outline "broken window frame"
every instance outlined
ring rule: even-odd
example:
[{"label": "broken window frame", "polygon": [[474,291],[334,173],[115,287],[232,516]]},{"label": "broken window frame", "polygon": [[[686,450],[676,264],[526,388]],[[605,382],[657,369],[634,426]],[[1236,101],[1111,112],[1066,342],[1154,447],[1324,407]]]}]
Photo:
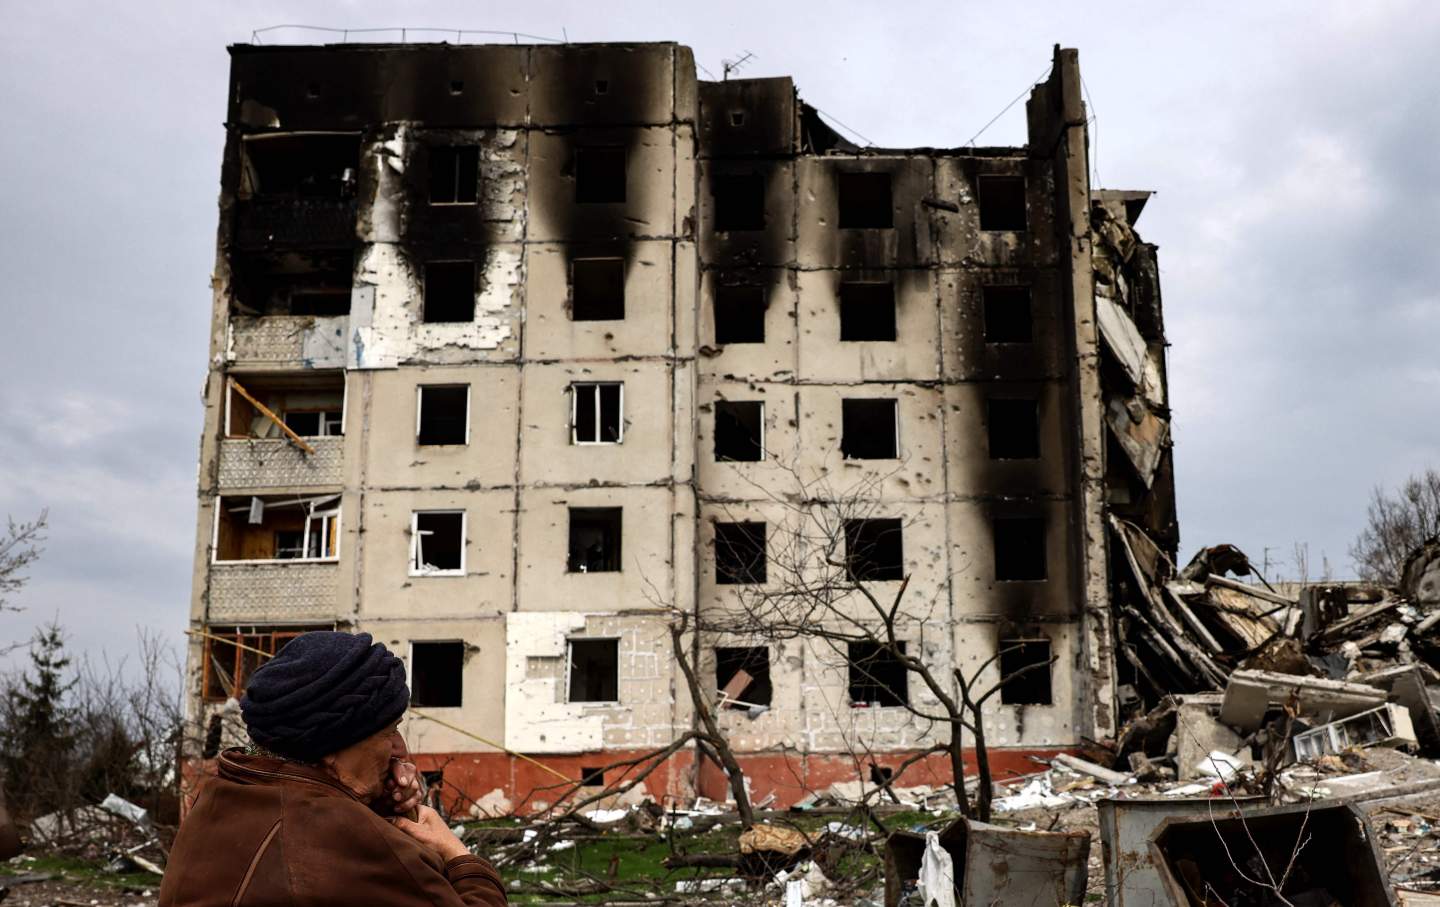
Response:
[{"label": "broken window frame", "polygon": [[[456,145],[429,145],[428,203],[433,207],[458,206],[478,206],[480,191],[479,167],[480,157],[480,146],[473,144],[460,144]],[[452,200],[437,200],[434,195],[436,156],[437,150],[450,155]],[[473,184],[474,197],[463,200],[459,198],[462,183],[461,176],[464,152],[474,150],[476,168]]]},{"label": "broken window frame", "polygon": [[[841,399],[841,413],[840,452],[843,460],[859,462],[868,461],[886,461],[902,459],[901,447],[899,397],[852,397]],[[854,455],[853,446],[846,443],[847,435],[845,413],[846,405],[852,403],[877,403],[886,402],[891,404],[893,416],[893,445],[890,456],[883,457],[861,456]],[[847,451],[848,445],[852,449]]]},{"label": "broken window frame", "polygon": [[[434,259],[423,262],[423,279],[421,297],[420,324],[425,325],[474,325],[478,306],[476,297],[480,286],[478,263],[473,259]],[[466,265],[470,265],[471,277],[469,299],[469,317],[465,319],[431,319],[427,317],[430,304],[431,280],[430,269],[434,266]]]},{"label": "broken window frame", "polygon": [[[624,440],[625,428],[625,414],[624,383],[613,381],[586,381],[569,384],[570,407],[571,444],[577,446],[612,446],[622,444]],[[603,408],[601,387],[618,387],[617,437],[613,440],[604,440],[602,427],[605,423],[602,417]],[[583,388],[592,388],[594,404],[594,440],[584,440],[580,438],[580,425],[579,418],[582,393]]]},{"label": "broken window frame", "polygon": [[[566,571],[567,575],[584,575],[618,573],[623,571],[623,550],[624,522],[623,507],[567,506],[567,524]],[[613,568],[588,569],[589,560],[577,561],[575,557],[575,516],[578,511],[584,516],[588,514],[615,513],[614,553],[602,552],[604,562],[614,564]]]},{"label": "broken window frame", "polygon": [[[1054,644],[1050,638],[1042,635],[998,639],[996,646],[996,668],[998,675],[997,683],[1000,687],[1000,701],[1002,705],[1034,705],[1043,706],[1054,705]],[[1006,688],[1011,680],[1020,683],[1032,682],[1036,676],[1043,676],[1045,680],[1046,696],[1044,700],[1034,699],[1017,700],[1009,698],[1013,693]],[[1026,647],[1044,645],[1044,659],[1031,661],[1008,673],[1005,668],[1007,655],[1021,655]]]},{"label": "broken window frame", "polygon": [[[572,323],[623,321],[626,317],[627,302],[626,297],[626,273],[624,257],[613,255],[592,255],[577,257],[571,261],[569,267],[569,318]],[[576,293],[578,285],[576,275],[576,266],[590,262],[612,262],[619,266],[620,274],[620,294],[618,302],[618,317],[576,317],[577,305]]]},{"label": "broken window frame", "polygon": [[[287,409],[280,415],[287,426],[298,435],[302,437],[338,437],[343,436],[343,410],[317,409]],[[318,414],[318,434],[307,434],[290,424],[290,415],[311,415]]]},{"label": "broken window frame", "polygon": [[[470,441],[472,387],[468,384],[421,384],[416,386],[416,410],[415,437],[417,446],[428,447],[456,447],[469,445]],[[465,395],[464,440],[459,442],[429,443],[421,441],[424,410],[424,392],[428,389],[453,389],[461,387],[465,389]]]},{"label": "broken window frame", "polygon": [[[713,649],[715,660],[715,688],[717,692],[717,706],[743,711],[755,707],[772,708],[774,700],[774,690],[770,647],[766,645],[715,645]],[[736,699],[726,698],[724,690],[741,669],[751,676],[751,680]],[[723,664],[734,664],[736,671],[722,681],[721,670]],[[763,653],[764,677],[750,670],[761,665],[761,659],[756,657],[757,653]]]},{"label": "broken window frame", "polygon": [[[302,556],[297,558],[277,557],[245,559],[220,559],[219,554],[219,535],[222,512],[226,512],[225,495],[216,495],[211,540],[210,564],[251,564],[266,563],[283,564],[306,563],[337,563],[339,559],[340,534],[342,527],[342,517],[339,493],[333,493],[314,497],[264,502],[265,506],[297,504],[308,508],[303,524]],[[310,555],[311,545],[317,537],[320,554]],[[334,502],[334,507],[322,511],[316,508]],[[259,497],[251,495],[229,495],[230,497]],[[232,507],[229,512],[239,512],[242,508]]]},{"label": "broken window frame", "polygon": [[[234,424],[235,397],[239,396],[254,411],[253,419],[264,418],[273,423],[265,414],[260,412],[242,396],[236,385],[241,378],[248,380],[252,377],[264,378],[264,375],[256,376],[243,372],[229,374],[225,389],[223,424],[223,438],[227,440],[240,440],[259,443],[267,442],[294,443],[283,433],[277,437],[259,437],[252,434],[237,434],[231,431]],[[341,377],[340,382],[340,407],[338,411],[338,426],[335,431],[320,437],[343,437],[348,413],[348,383]],[[297,412],[313,412],[332,413],[336,410],[310,408],[293,410]],[[292,410],[282,409],[277,412],[281,424],[285,424],[285,415]],[[263,394],[267,392],[263,387],[254,393]],[[300,437],[307,437],[300,433],[295,432]]]},{"label": "broken window frame", "polygon": [[[437,508],[412,511],[410,526],[410,555],[408,575],[412,577],[461,577],[466,576],[468,539],[468,515],[466,510],[455,508]],[[419,517],[428,514],[459,514],[461,518],[459,547],[460,555],[460,566],[453,569],[428,568],[423,565],[424,542],[422,536],[434,534],[428,530],[422,531],[419,527]]]},{"label": "broken window frame", "polygon": [[[566,637],[565,671],[563,680],[566,703],[580,705],[617,705],[621,704],[620,689],[620,638],[613,636],[598,636],[578,635]],[[587,643],[604,642],[612,643],[615,648],[615,699],[573,699],[572,679],[575,659],[573,646],[577,642]]]},{"label": "broken window frame", "polygon": [[[976,210],[977,226],[984,233],[1017,233],[1028,232],[1030,228],[1030,214],[1028,204],[1028,178],[1023,174],[1014,174],[995,173],[991,174],[979,174],[976,178]],[[985,206],[982,200],[985,194],[982,188],[986,183],[1018,182],[1020,186],[1021,205],[1020,210],[1023,223],[1018,227],[985,227]]]},{"label": "broken window frame", "polygon": [[[764,585],[768,580],[768,524],[762,520],[739,520],[715,521],[713,525],[713,541],[714,581],[717,586],[744,585]],[[722,567],[722,547],[736,557],[733,563],[727,564]],[[722,539],[722,534],[735,533],[735,538]],[[752,544],[756,547],[745,550],[746,546]]]},{"label": "broken window frame", "polygon": [[[846,671],[846,696],[851,708],[907,708],[909,701],[909,671],[899,659],[885,650],[884,644],[867,640],[856,640],[848,643],[845,651]],[[863,663],[873,663],[881,656],[898,670],[899,685],[903,688],[898,692],[884,683],[867,669],[859,666]],[[887,702],[877,698],[857,699],[854,694],[857,687],[867,687],[887,693],[896,702]],[[854,650],[857,646],[871,646],[876,650],[867,657],[855,658]],[[901,653],[906,653],[907,641],[896,641]],[[861,675],[857,683],[857,670]]]},{"label": "broken window frame", "polygon": [[[422,708],[463,708],[464,696],[465,640],[457,638],[447,638],[445,639],[432,639],[408,640],[408,656],[406,660],[407,675],[411,692],[409,705]],[[432,702],[420,702],[415,695],[422,686],[417,680],[416,645],[455,645],[459,647],[460,656],[458,696],[453,704],[439,704]]]},{"label": "broken window frame", "polygon": [[[237,697],[244,692],[244,683],[248,678],[246,671],[246,656],[259,657],[258,653],[250,652],[235,645],[231,641],[267,652],[273,656],[289,641],[307,632],[334,629],[332,624],[290,627],[251,624],[204,628],[201,656],[201,701],[206,703],[225,702],[232,694]],[[226,654],[229,669],[228,678],[220,676],[225,673],[223,666],[211,662],[222,649]],[[212,680],[221,687],[227,678],[235,689],[212,689]],[[250,672],[260,666],[258,662]]]},{"label": "broken window frame", "polygon": [[[717,399],[712,408],[712,427],[711,450],[713,460],[717,463],[746,463],[763,462],[767,459],[766,440],[766,409],[764,400],[733,400]],[[759,416],[758,420],[759,437],[754,440],[758,456],[751,458],[745,458],[721,455],[719,449],[719,438],[720,412],[723,407],[738,407],[741,406],[758,406]]]},{"label": "broken window frame", "polygon": [[[630,156],[629,150],[623,145],[594,144],[576,146],[574,153],[574,178],[575,186],[574,203],[581,206],[602,205],[624,205],[630,200],[630,191],[628,183]],[[595,198],[603,193],[593,189],[587,191],[582,179],[582,161],[586,154],[599,152],[610,155],[618,155],[620,159],[620,181],[618,197]]]}]

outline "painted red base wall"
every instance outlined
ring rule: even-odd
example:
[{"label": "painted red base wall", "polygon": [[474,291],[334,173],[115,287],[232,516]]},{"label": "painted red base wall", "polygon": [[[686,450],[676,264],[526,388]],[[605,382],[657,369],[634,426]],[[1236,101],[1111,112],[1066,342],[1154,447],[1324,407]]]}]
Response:
[{"label": "painted red base wall", "polygon": [[[498,788],[513,804],[517,814],[552,806],[571,785],[536,764],[502,753],[416,753],[413,758],[423,771],[443,770],[447,806],[462,814],[471,802]],[[811,792],[823,791],[834,783],[862,780],[870,786],[870,756],[861,760],[849,754],[740,754],[736,757],[748,779],[752,802],[760,802],[773,793],[772,808],[788,808]],[[644,788],[658,803],[687,805],[696,793],[721,803],[729,796],[728,781],[719,766],[702,758],[698,786],[694,786],[693,752],[677,753],[644,779]],[[598,768],[643,756],[645,752],[611,750],[586,754],[535,756],[534,760],[570,779],[579,779],[584,768]],[[991,775],[997,783],[1044,769],[1030,757],[1048,758],[1067,749],[990,749]],[[925,785],[937,788],[951,783],[950,761],[944,754],[932,754],[908,767],[895,783],[900,789]],[[914,753],[894,752],[874,755],[876,765],[896,769]],[[625,780],[623,770],[611,770],[604,777],[612,785]],[[966,767],[974,767],[974,752],[965,751]]]}]

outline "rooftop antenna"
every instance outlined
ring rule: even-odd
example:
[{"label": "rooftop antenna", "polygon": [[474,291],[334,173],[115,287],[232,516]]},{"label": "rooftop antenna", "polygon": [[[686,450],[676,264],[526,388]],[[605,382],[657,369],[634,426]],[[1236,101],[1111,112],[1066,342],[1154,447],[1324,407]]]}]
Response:
[{"label": "rooftop antenna", "polygon": [[723,79],[728,80],[729,75],[733,72],[738,70],[749,61],[755,58],[755,55],[747,50],[737,60],[722,60],[723,74]]}]

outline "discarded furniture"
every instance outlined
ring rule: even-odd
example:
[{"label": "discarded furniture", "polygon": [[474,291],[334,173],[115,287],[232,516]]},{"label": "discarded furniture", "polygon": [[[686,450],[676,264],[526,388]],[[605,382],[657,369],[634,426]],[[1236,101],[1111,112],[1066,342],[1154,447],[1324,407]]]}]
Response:
[{"label": "discarded furniture", "polygon": [[1200,818],[1235,816],[1239,809],[1249,809],[1263,805],[1263,797],[1244,797],[1233,801],[1229,799],[1104,799],[1097,801],[1107,907],[1159,907],[1167,902],[1149,843],[1156,828],[1166,819],[1195,817]]},{"label": "discarded furniture", "polygon": [[[1005,904],[1009,907],[1057,907],[1084,902],[1090,841],[1087,831],[1067,832],[1022,831],[960,818],[939,833],[940,845],[952,856],[957,904],[969,905]],[[885,861],[886,869],[885,907],[897,907],[907,884],[918,880],[926,842],[924,834],[897,830],[887,840]]]},{"label": "discarded furniture", "polygon": [[1284,904],[1341,904],[1347,907],[1395,907],[1396,903],[1377,842],[1362,810],[1351,802],[1321,801],[1303,804],[1243,810],[1243,814],[1222,817],[1198,816],[1163,819],[1151,839],[1152,856],[1163,888],[1177,907],[1203,907],[1206,903]]},{"label": "discarded furniture", "polygon": [[1414,744],[1416,740],[1408,709],[1392,703],[1386,703],[1378,707],[1296,734],[1293,739],[1294,752],[1297,760],[1303,761],[1328,754],[1337,754],[1349,748],[1365,746]]}]

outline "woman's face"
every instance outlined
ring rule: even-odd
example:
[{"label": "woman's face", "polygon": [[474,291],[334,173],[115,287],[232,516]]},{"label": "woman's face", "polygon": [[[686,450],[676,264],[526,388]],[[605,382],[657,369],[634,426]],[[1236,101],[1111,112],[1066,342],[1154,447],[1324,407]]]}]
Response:
[{"label": "woman's face", "polygon": [[383,794],[392,759],[407,757],[408,749],[398,729],[399,720],[386,728],[342,750],[324,757],[323,764],[327,771],[361,800],[370,801]]}]

